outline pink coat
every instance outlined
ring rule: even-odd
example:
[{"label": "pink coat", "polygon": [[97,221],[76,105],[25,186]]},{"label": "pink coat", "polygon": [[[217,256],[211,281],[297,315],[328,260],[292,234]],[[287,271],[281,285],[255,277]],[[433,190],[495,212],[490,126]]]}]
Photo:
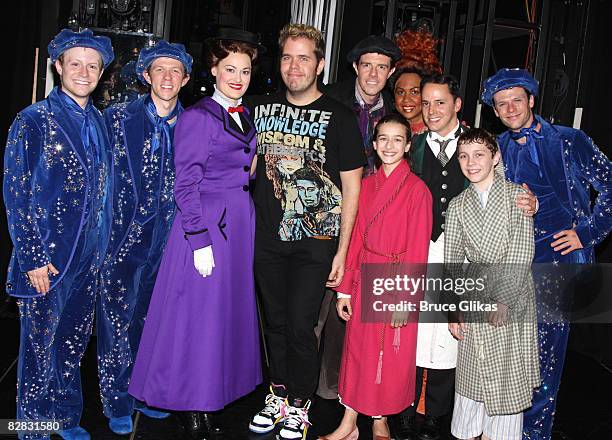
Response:
[{"label": "pink coat", "polygon": [[[344,404],[359,412],[370,416],[396,414],[410,405],[414,401],[415,384],[417,321],[418,315],[414,314],[409,317],[411,322],[397,330],[391,327],[391,313],[386,316],[378,315],[378,322],[363,322],[362,307],[372,308],[371,302],[365,303],[361,290],[361,271],[363,263],[426,263],[432,224],[432,201],[430,192],[424,182],[413,173],[407,163],[403,161],[387,178],[381,168],[373,175],[363,180],[359,203],[359,209],[348,252],[345,277],[336,291],[351,294],[353,314],[347,326],[339,379],[339,395]],[[388,264],[384,268],[393,267]]]}]

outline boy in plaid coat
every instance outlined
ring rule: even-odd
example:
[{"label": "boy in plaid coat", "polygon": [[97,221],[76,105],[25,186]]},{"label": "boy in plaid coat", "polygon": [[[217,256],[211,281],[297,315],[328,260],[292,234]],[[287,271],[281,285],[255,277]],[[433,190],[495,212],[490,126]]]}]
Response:
[{"label": "boy in plaid coat", "polygon": [[488,304],[495,306],[496,310],[484,312],[466,312],[464,318],[449,325],[449,330],[459,342],[456,376],[455,402],[451,430],[454,436],[461,439],[472,439],[482,435],[482,439],[520,440],[522,435],[522,411],[531,406],[533,389],[540,385],[535,304],[535,290],[529,268],[534,255],[533,218],[524,215],[513,201],[523,189],[514,183],[508,182],[494,168],[500,160],[500,153],[494,137],[482,129],[471,129],[460,135],[458,142],[458,159],[463,173],[472,184],[450,202],[447,213],[444,258],[452,273],[459,271],[465,259],[472,263],[470,269],[478,273],[486,264]]}]

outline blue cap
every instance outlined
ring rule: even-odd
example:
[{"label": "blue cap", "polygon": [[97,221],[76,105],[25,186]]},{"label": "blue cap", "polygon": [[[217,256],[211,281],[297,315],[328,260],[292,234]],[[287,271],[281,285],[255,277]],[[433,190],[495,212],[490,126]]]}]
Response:
[{"label": "blue cap", "polygon": [[156,58],[167,57],[179,60],[184,66],[186,74],[190,74],[192,69],[193,59],[191,55],[187,53],[184,45],[179,43],[170,43],[164,40],[160,40],[154,46],[147,48],[143,48],[140,53],[136,66],[136,72],[141,82],[148,85],[143,75],[144,71],[151,65]]},{"label": "blue cap", "polygon": [[502,68],[495,73],[495,74],[484,81],[483,85],[483,89],[481,97],[482,102],[492,107],[493,107],[493,96],[500,91],[515,87],[524,87],[531,95],[536,96],[538,95],[539,84],[527,70],[516,68]]},{"label": "blue cap", "polygon": [[85,29],[80,32],[75,32],[69,29],[62,29],[53,39],[49,44],[47,48],[53,64],[63,52],[74,47],[83,47],[97,50],[101,56],[105,68],[114,60],[114,54],[112,44],[110,38],[103,36],[95,36],[90,29]]}]

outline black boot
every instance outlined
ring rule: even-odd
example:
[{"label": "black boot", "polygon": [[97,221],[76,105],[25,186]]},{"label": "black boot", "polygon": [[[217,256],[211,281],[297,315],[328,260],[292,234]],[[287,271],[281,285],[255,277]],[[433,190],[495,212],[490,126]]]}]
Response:
[{"label": "black boot", "polygon": [[420,440],[438,440],[440,437],[440,420],[436,417],[426,415],[426,419],[421,428],[418,438]]},{"label": "black boot", "polygon": [[186,437],[190,440],[207,440],[211,437],[203,417],[202,418],[203,413],[197,412],[179,412],[178,416],[185,431]]},{"label": "black boot", "polygon": [[397,440],[416,440],[414,407],[411,407],[392,417],[392,424],[394,428],[393,437]]}]

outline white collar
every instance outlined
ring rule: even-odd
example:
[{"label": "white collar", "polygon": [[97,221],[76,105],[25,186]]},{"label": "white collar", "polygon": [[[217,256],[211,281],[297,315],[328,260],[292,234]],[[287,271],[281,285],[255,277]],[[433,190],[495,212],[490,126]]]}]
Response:
[{"label": "white collar", "polygon": [[242,97],[238,99],[237,103],[235,104],[234,104],[232,99],[229,98],[217,89],[216,85],[214,85],[214,92],[211,98],[221,105],[227,112],[230,106],[234,107],[235,106],[241,105],[242,101]]},{"label": "white collar", "polygon": [[443,141],[449,139],[455,139],[455,134],[459,128],[460,124],[458,120],[454,128],[445,137],[441,136],[437,133],[432,131],[430,131],[428,137],[432,140],[438,140]]}]

